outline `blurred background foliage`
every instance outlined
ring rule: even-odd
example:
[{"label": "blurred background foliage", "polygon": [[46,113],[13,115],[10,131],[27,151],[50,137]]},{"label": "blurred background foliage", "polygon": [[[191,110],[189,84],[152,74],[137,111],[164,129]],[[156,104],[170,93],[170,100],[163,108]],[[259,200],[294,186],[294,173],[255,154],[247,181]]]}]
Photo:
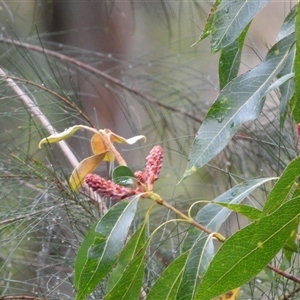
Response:
[{"label": "blurred background foliage", "polygon": [[[264,113],[258,120],[243,126],[225,150],[196,175],[177,185],[185,169],[190,145],[207,111],[219,92],[218,75],[218,53],[212,56],[208,39],[191,48],[199,36],[211,8],[212,1],[104,1],[0,1],[0,66],[1,70],[0,89],[0,148],[1,187],[0,198],[0,295],[20,294],[44,297],[48,299],[73,299],[73,261],[84,234],[104,211],[94,207],[88,195],[70,192],[67,181],[73,167],[68,157],[56,146],[37,149],[38,141],[49,133],[38,117],[7,82],[7,78],[11,79],[59,132],[74,124],[84,124],[98,128],[108,128],[125,138],[140,134],[147,136],[147,143],[132,147],[121,146],[121,152],[133,170],[143,168],[146,155],[154,144],[162,144],[165,151],[164,168],[155,190],[181,210],[186,210],[196,200],[210,200],[242,180],[256,177],[277,176],[291,159],[298,155],[297,136],[293,120],[288,116],[284,127],[280,129],[278,93],[274,92],[267,100]],[[243,52],[241,73],[258,64],[273,44],[283,20],[296,1],[271,1],[252,22]],[[178,253],[186,228],[183,224],[165,226],[150,249],[147,280],[149,287],[161,271]],[[272,298],[278,285],[260,277],[257,282],[250,283],[247,296]],[[79,161],[91,154],[87,132],[80,132],[67,143]],[[170,212],[158,207],[149,225],[149,230],[169,218]],[[243,221],[234,215],[223,229],[226,234],[242,225]],[[259,203],[268,190],[266,186],[247,199]],[[108,179],[111,167],[104,164],[96,171]],[[102,299],[101,285],[89,299]],[[141,210],[150,205],[146,200]],[[112,204],[107,200],[105,204],[108,208]]]}]

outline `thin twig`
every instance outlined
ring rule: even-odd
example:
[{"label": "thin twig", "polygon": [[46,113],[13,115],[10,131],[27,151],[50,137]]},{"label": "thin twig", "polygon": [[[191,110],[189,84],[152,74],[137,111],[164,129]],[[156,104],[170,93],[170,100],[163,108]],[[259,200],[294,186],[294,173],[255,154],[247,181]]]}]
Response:
[{"label": "thin twig", "polygon": [[79,109],[76,105],[67,99],[63,97],[59,94],[45,87],[40,84],[18,77],[15,77],[7,75],[7,73],[4,77],[1,73],[0,77],[9,78],[13,80],[13,81],[22,82],[26,84],[28,84],[38,88],[50,94],[51,94],[78,112],[78,114],[82,116],[88,123],[89,125],[93,127],[93,125],[87,115],[85,115],[83,111]]},{"label": "thin twig", "polygon": [[[1,67],[0,69],[0,76],[5,78],[7,84],[9,88],[11,88],[16,94],[22,102],[29,112],[36,116],[40,121],[41,123],[50,134],[50,135],[54,134],[58,134],[57,133],[55,129],[47,118],[42,112],[39,108],[31,99],[27,94],[23,92],[21,88],[15,83],[16,82],[7,76],[7,75]],[[75,168],[78,164],[79,163],[77,159],[66,143],[67,142],[61,141],[63,142],[58,143],[58,146],[65,155],[67,159],[73,168]]]},{"label": "thin twig", "polygon": [[128,85],[122,81],[110,75],[76,59],[54,51],[43,48],[39,46],[33,45],[26,43],[20,42],[16,40],[4,38],[0,38],[0,42],[13,45],[19,47],[21,47],[45,54],[59,59],[67,62],[76,66],[80,68],[88,71],[101,77],[105,79],[111,83],[116,85],[136,95],[141,97],[153,105],[161,107],[175,113],[181,114],[199,123],[203,122],[202,120],[187,112],[181,109],[175,108],[177,107],[167,105],[158,101],[152,97],[148,95],[143,93],[135,88]]},{"label": "thin twig", "polygon": [[32,300],[46,300],[46,298],[41,298],[33,296],[21,295],[12,295],[8,296],[4,296],[0,298],[0,300],[25,300],[23,299]]},{"label": "thin twig", "polygon": [[39,210],[35,211],[36,212],[29,213],[25,215],[21,215],[11,218],[0,221],[0,226],[3,225],[15,222],[20,220],[25,219],[32,216],[39,214],[43,212],[46,212],[51,211],[51,210],[61,206],[65,206],[65,204],[60,204],[58,205],[57,205],[49,207]]},{"label": "thin twig", "polygon": [[[42,125],[43,125],[50,135],[57,134],[57,132],[50,122],[37,105],[33,102],[29,96],[25,93],[21,89],[11,77],[10,79],[1,67],[0,69],[0,77],[4,77],[8,87],[12,89],[22,102],[29,112],[38,118]],[[74,169],[79,163],[76,157],[69,147],[65,141],[60,141],[57,145],[61,150],[64,155]],[[100,207],[100,202],[102,202],[101,198],[95,193],[91,191],[87,185],[83,185],[84,193],[89,196],[90,201],[98,208]]]}]

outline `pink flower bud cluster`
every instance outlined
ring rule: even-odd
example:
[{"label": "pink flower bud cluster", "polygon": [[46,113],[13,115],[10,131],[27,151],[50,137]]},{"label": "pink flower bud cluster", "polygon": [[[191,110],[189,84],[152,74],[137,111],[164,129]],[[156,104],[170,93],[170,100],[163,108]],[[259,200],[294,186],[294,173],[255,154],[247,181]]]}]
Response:
[{"label": "pink flower bud cluster", "polygon": [[85,181],[90,188],[94,191],[95,191],[102,196],[105,197],[109,198],[114,201],[117,201],[134,195],[137,194],[137,191],[127,187],[121,186],[109,180],[107,180],[95,174],[89,174],[85,177]]},{"label": "pink flower bud cluster", "polygon": [[153,184],[159,177],[160,171],[162,167],[163,155],[163,150],[161,146],[156,146],[152,148],[152,149],[146,159],[146,163],[145,172],[140,171],[136,171],[135,175],[138,181],[137,186],[135,190],[131,188],[127,187],[121,186],[109,180],[107,180],[95,174],[89,174],[85,177],[85,181],[90,188],[95,191],[103,197],[107,197],[114,201],[116,201],[135,195],[145,192],[153,190]]},{"label": "pink flower bud cluster", "polygon": [[135,171],[135,175],[139,181],[141,183],[146,185],[148,191],[151,191],[153,188],[153,184],[159,177],[160,171],[162,167],[163,155],[163,150],[161,146],[154,146],[146,158],[146,163],[145,172],[139,171]]}]

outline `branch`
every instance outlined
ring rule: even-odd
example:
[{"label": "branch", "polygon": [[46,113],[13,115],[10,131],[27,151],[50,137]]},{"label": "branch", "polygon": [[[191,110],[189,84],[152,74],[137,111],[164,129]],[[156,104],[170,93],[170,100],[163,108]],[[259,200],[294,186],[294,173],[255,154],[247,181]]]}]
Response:
[{"label": "branch", "polygon": [[118,86],[136,95],[141,97],[145,100],[154,105],[185,116],[199,123],[203,122],[202,120],[187,112],[183,110],[162,103],[158,101],[150,96],[143,93],[135,88],[130,86],[118,79],[109,75],[108,74],[82,62],[74,58],[58,53],[58,52],[46,49],[39,46],[33,45],[26,43],[22,43],[16,40],[4,38],[0,38],[0,42],[28,49],[48,55],[54,57],[88,71],[101,77],[105,79],[109,82]]},{"label": "branch", "polygon": [[[57,132],[50,122],[40,109],[31,99],[27,94],[23,92],[21,88],[17,85],[13,79],[8,77],[2,68],[0,68],[0,77],[5,78],[7,85],[19,98],[28,111],[34,115],[38,119],[48,132],[50,135],[57,134]],[[76,157],[69,147],[65,141],[62,141],[57,144],[71,165],[74,170],[79,163]],[[103,204],[101,198],[95,193],[90,190],[88,186],[84,185],[83,187],[85,195],[89,196],[90,201],[99,209],[101,208],[101,213],[107,210],[103,208]]]}]

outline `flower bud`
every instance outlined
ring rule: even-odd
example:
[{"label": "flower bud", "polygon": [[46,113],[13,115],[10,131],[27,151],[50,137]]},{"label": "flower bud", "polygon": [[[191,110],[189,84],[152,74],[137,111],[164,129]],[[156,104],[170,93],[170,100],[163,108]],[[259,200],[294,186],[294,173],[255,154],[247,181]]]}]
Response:
[{"label": "flower bud", "polygon": [[150,152],[146,159],[146,164],[145,171],[146,181],[148,184],[148,186],[152,186],[152,185],[158,178],[162,167],[163,155],[163,148],[160,146],[154,146]]},{"label": "flower bud", "polygon": [[134,195],[138,192],[134,190],[133,189],[122,186],[119,185],[109,180],[107,180],[95,174],[89,174],[85,177],[85,181],[89,187],[103,197],[109,198],[114,201],[117,201]]}]

